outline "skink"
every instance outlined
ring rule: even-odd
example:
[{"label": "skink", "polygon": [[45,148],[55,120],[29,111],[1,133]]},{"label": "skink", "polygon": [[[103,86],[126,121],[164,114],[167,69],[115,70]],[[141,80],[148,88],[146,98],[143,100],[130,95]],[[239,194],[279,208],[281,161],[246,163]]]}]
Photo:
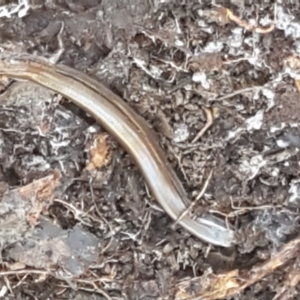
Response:
[{"label": "skink", "polygon": [[189,202],[188,198],[183,186],[165,157],[153,130],[149,126],[147,122],[139,115],[122,99],[99,82],[84,73],[61,64],[52,64],[41,59],[25,56],[27,57],[13,57],[0,59],[0,75],[4,75],[16,80],[29,80],[52,90],[64,96],[88,113],[109,133],[117,140],[134,159],[145,179],[153,195],[168,215],[180,225],[193,235],[208,243],[229,248],[234,242],[234,232],[223,224],[204,217],[193,219],[187,214],[183,214]]}]

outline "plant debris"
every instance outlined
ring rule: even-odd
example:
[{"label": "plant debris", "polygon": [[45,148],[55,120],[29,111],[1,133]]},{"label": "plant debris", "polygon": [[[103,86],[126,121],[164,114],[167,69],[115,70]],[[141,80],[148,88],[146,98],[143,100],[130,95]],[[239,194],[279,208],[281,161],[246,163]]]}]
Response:
[{"label": "plant debris", "polygon": [[226,5],[220,1],[158,1],[136,0],[127,1],[93,0],[62,1],[0,1],[1,46],[0,56],[29,54],[71,66],[97,79],[123,98],[155,131],[166,156],[188,192],[191,202],[186,211],[196,217],[208,213],[224,220],[237,234],[237,246],[226,249],[206,244],[175,225],[151,195],[134,161],[94,119],[62,96],[29,82],[17,82],[2,76],[0,86],[0,243],[1,247],[0,292],[1,299],[123,299],[299,299],[299,270],[300,132],[300,75],[300,22],[297,4],[280,0],[270,3],[251,4],[246,1],[232,1]]}]

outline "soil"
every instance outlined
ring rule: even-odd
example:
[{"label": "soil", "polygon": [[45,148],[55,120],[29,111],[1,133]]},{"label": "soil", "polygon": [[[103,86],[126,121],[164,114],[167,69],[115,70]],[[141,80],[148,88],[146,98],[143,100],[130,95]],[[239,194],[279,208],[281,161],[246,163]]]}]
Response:
[{"label": "soil", "polygon": [[[286,1],[262,4],[247,4],[245,0],[226,3],[196,1],[102,0],[0,1],[0,56],[28,54],[48,59],[57,58],[59,63],[73,67],[94,77],[120,96],[146,120],[157,134],[165,154],[193,201],[201,191],[212,171],[212,176],[202,197],[193,204],[193,214],[198,215],[208,212],[224,219],[233,227],[238,237],[237,244],[229,248],[212,246],[196,238],[178,226],[174,230],[172,221],[148,191],[145,181],[131,156],[86,113],[56,93],[29,82],[11,82],[6,78],[1,79],[0,138],[0,193],[2,197],[0,208],[0,238],[2,253],[0,272],[0,299],[236,299],[299,299],[300,263],[299,259],[300,155],[300,76],[297,72],[300,65],[300,28],[299,7]],[[213,121],[195,142],[195,138],[207,124],[210,115]]]}]

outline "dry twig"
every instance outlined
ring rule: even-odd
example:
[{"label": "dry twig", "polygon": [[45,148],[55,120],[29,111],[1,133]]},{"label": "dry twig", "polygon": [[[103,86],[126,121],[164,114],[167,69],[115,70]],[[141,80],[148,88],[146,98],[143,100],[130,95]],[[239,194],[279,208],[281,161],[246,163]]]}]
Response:
[{"label": "dry twig", "polygon": [[[202,275],[204,276],[178,282],[175,299],[186,300],[210,300],[231,297],[268,275],[294,258],[298,255],[300,248],[300,238],[296,238],[282,247],[281,250],[265,262],[257,264],[249,270],[233,270],[223,274],[216,274],[210,273]],[[296,276],[295,281],[300,280]],[[195,291],[195,287],[199,287],[197,291]]]},{"label": "dry twig", "polygon": [[[236,23],[238,25],[246,29],[246,30],[264,34],[272,32],[275,28],[275,21],[274,19],[274,23],[268,27],[264,28],[264,27],[254,25],[250,25],[249,23],[235,15],[230,9],[224,8],[223,7],[218,9],[219,13],[225,18]],[[274,15],[276,18],[276,4],[275,2],[274,11]]]},{"label": "dry twig", "polygon": [[204,109],[206,116],[207,120],[205,125],[194,138],[192,141],[192,143],[193,143],[197,142],[212,125],[215,117],[217,113],[217,109],[212,108],[204,108]]},{"label": "dry twig", "polygon": [[181,213],[181,214],[177,219],[173,225],[174,228],[182,218],[194,207],[198,200],[202,197],[205,192],[212,177],[213,172],[212,168],[204,184],[202,189],[196,198],[195,201],[192,202],[186,210]]}]

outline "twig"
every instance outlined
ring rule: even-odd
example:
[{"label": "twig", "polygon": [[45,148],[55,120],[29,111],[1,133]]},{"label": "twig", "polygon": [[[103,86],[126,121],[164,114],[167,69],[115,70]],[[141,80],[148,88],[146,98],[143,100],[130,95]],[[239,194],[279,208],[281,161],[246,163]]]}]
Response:
[{"label": "twig", "polygon": [[173,87],[169,90],[168,89],[167,94],[171,94],[175,92],[179,89],[183,88],[187,85],[192,83],[193,82],[192,78],[187,78],[183,79]]},{"label": "twig", "polygon": [[194,207],[198,200],[202,197],[205,192],[212,177],[213,172],[212,168],[204,184],[202,189],[196,198],[195,201],[191,202],[191,203],[188,208],[183,211],[172,226],[174,228],[187,213]]},{"label": "twig", "polygon": [[253,86],[255,87],[250,87],[238,90],[226,95],[213,99],[215,98],[208,99],[209,102],[216,101],[220,101],[228,99],[240,94],[262,89],[266,87],[264,86]]},{"label": "twig", "polygon": [[214,119],[212,111],[210,108],[204,108],[205,114],[206,114],[206,118],[207,120],[205,125],[198,133],[194,138],[191,143],[194,143],[198,141],[208,129],[208,128],[212,126]]},{"label": "twig", "polygon": [[63,42],[61,37],[65,26],[64,22],[61,22],[61,27],[60,31],[57,36],[58,43],[58,47],[59,47],[57,52],[52,55],[49,59],[49,62],[53,64],[56,64],[59,60],[61,56],[65,50]]},{"label": "twig", "polygon": [[[194,278],[180,282],[176,285],[177,291],[175,297],[177,299],[191,299],[195,300],[206,299],[206,300],[221,299],[232,297],[257,282],[288,262],[298,256],[300,245],[300,238],[296,238],[285,245],[275,254],[269,259],[263,263],[258,263],[249,270],[241,270],[237,269],[221,274],[207,273],[200,277]],[[201,287],[196,294],[191,292],[194,286]]]},{"label": "twig", "polygon": [[2,271],[0,273],[0,277],[3,276],[18,275],[29,274],[46,275],[51,275],[51,273],[47,271],[38,270],[32,269],[23,269],[25,270],[20,270]]},{"label": "twig", "polygon": [[83,217],[87,217],[94,221],[94,222],[103,223],[103,221],[95,217],[94,217],[87,212],[81,210],[77,208],[73,205],[67,202],[57,198],[55,198],[54,201],[55,202],[59,203],[66,207],[68,209],[72,211],[74,215],[74,218],[82,222],[86,225],[90,227],[93,225],[89,224],[82,219],[81,214]]},{"label": "twig", "polygon": [[[195,200],[197,201],[202,197],[206,190],[211,179],[213,174],[213,171],[212,168],[204,184],[202,189],[198,195]],[[194,201],[191,206],[194,205],[195,201]]]},{"label": "twig", "polygon": [[223,10],[225,9],[225,14],[228,19],[234,22],[238,25],[246,29],[246,30],[258,33],[260,33],[264,34],[272,32],[275,28],[276,20],[277,7],[277,3],[275,1],[274,8],[274,19],[273,24],[268,27],[264,28],[264,27],[254,25],[250,25],[249,23],[235,15],[230,9],[222,8],[221,10]]}]

